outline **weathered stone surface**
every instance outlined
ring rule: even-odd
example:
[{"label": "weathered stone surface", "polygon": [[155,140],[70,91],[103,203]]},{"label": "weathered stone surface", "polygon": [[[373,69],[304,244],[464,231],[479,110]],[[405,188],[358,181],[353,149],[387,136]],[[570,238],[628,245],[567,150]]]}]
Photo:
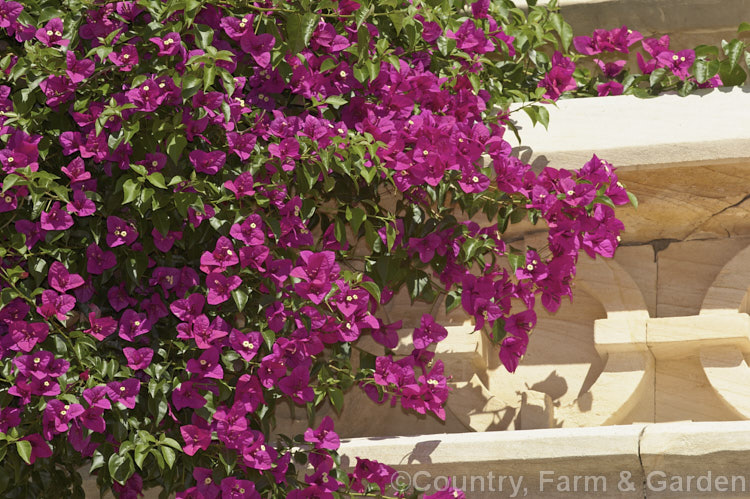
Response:
[{"label": "weathered stone surface", "polygon": [[[595,480],[589,480],[589,493],[597,497],[634,497],[634,491],[622,492],[616,487],[620,471],[630,471],[637,491],[642,483],[640,463],[638,459],[638,441],[643,428],[642,424],[599,428],[553,429],[509,432],[466,433],[447,435],[425,435],[417,437],[398,437],[378,439],[353,439],[342,442],[343,461],[353,464],[356,456],[366,456],[395,467],[402,472],[400,479],[421,485],[439,486],[444,477],[455,477],[454,482],[460,487],[466,484],[468,498],[507,497],[512,495],[508,476],[513,476],[517,485],[521,476],[518,497],[579,497],[585,494],[585,476],[601,476],[594,491]],[[570,477],[570,491],[558,492],[557,487],[563,477]],[[573,491],[574,476],[580,476],[577,493]],[[504,476],[503,491],[498,490],[498,476]],[[551,481],[540,482],[540,477]],[[488,488],[491,482],[494,489]]]},{"label": "weathered stone surface", "polygon": [[701,364],[708,380],[716,394],[733,413],[737,419],[750,419],[750,368],[747,363],[743,352],[735,348],[727,347],[716,347],[702,350],[700,354]]},{"label": "weathered stone surface", "polygon": [[[641,497],[652,498],[681,497],[745,497],[750,490],[750,478],[747,474],[747,463],[750,459],[750,422],[683,422],[586,428],[570,428],[509,432],[496,432],[375,439],[353,439],[342,442],[343,462],[353,465],[355,456],[368,456],[395,467],[401,473],[394,479],[403,483],[434,487],[450,477],[458,487],[464,487],[468,498],[513,496],[509,475],[519,487],[517,496],[538,497]],[[505,476],[503,491],[498,490],[498,476]],[[580,477],[577,489],[573,489],[576,475]],[[495,490],[488,490],[491,481]],[[543,483],[540,478],[551,480]]]},{"label": "weathered stone surface", "polygon": [[648,242],[656,240],[688,240],[735,237],[750,234],[750,218],[747,213],[750,206],[746,197],[750,189],[750,173],[746,166],[750,162],[665,168],[657,170],[626,171],[620,172],[621,182],[639,198],[639,208],[627,207],[619,209],[618,215],[625,224],[623,239],[627,242]]},{"label": "weathered stone surface", "polygon": [[719,314],[738,311],[746,313],[750,312],[748,305],[748,293],[750,289],[750,245],[737,253],[719,272],[705,295],[701,308],[700,314]]},{"label": "weathered stone surface", "polygon": [[[750,457],[750,421],[739,422],[687,422],[649,425],[645,427],[640,443],[640,455],[647,480],[647,497],[746,497],[750,489],[750,477],[747,472],[747,464]],[[671,476],[681,478],[681,489],[673,492],[670,491]],[[697,476],[707,476],[710,471],[712,477],[703,480],[703,491],[699,487]],[[715,482],[718,476],[728,476],[728,483]],[[661,483],[666,477],[667,483],[666,490],[661,491]],[[743,477],[735,481],[735,489],[732,491],[732,477]],[[688,489],[688,476],[693,476],[692,487]],[[707,490],[706,483],[711,484],[711,489]]]},{"label": "weathered stone surface", "polygon": [[651,245],[639,245],[635,246],[620,246],[615,255],[614,261],[620,265],[630,276],[636,284],[645,303],[649,316],[656,316],[657,294],[657,267],[654,249]]},{"label": "weathered stone surface", "polygon": [[[672,242],[658,252],[657,306],[655,315],[659,317],[693,316],[709,306],[702,305],[714,281],[728,262],[750,243],[750,238],[725,238],[720,240],[702,241]],[[750,279],[740,282],[733,279],[744,292],[750,284]],[[725,275],[742,278],[736,268]],[[720,295],[718,299],[725,303],[726,296]],[[721,305],[714,300],[713,308]],[[737,303],[734,307],[734,311],[738,310]],[[719,290],[715,290],[711,293],[716,294]],[[727,284],[721,286],[726,289]]]},{"label": "weathered stone surface", "polygon": [[545,393],[534,390],[528,390],[522,394],[522,401],[518,421],[520,430],[540,429],[553,427],[554,421],[554,409],[550,395]]}]

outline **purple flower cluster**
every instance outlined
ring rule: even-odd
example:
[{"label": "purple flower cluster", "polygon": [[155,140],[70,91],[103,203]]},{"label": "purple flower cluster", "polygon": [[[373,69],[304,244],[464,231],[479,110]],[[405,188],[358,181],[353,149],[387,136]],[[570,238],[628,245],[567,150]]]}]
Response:
[{"label": "purple flower cluster", "polygon": [[[695,50],[688,49],[677,51],[670,50],[670,39],[668,35],[657,38],[644,38],[640,32],[623,27],[610,30],[595,30],[592,36],[581,36],[573,38],[573,45],[577,52],[585,56],[597,56],[593,60],[600,68],[607,81],[597,85],[597,94],[601,96],[623,94],[622,73],[628,63],[627,59],[619,59],[624,54],[629,54],[633,45],[639,42],[643,52],[636,52],[637,66],[643,75],[650,75],[656,70],[662,68],[683,81],[690,80],[695,81],[690,72],[696,59]],[[701,88],[708,88],[722,86],[721,77],[717,74],[697,86]]]},{"label": "purple flower cluster", "polygon": [[[0,0],[0,32],[15,44],[59,55],[59,67],[23,90],[25,70],[15,60],[2,75],[13,87],[0,85],[0,162],[7,187],[0,199],[0,213],[20,243],[3,250],[0,268],[4,305],[0,311],[0,360],[8,366],[2,386],[13,399],[0,412],[0,431],[15,430],[31,445],[30,463],[69,445],[83,457],[110,455],[108,472],[116,475],[115,458],[158,446],[153,442],[132,444],[144,432],[158,432],[192,469],[192,482],[177,497],[263,497],[272,489],[298,483],[291,443],[273,438],[273,408],[281,402],[312,409],[327,399],[336,407],[341,388],[357,384],[374,400],[444,419],[450,379],[430,348],[448,335],[429,313],[413,331],[410,355],[394,356],[402,323],[385,321],[379,309],[410,274],[459,292],[461,306],[479,328],[504,331],[499,356],[508,370],[515,371],[536,321],[535,296],[552,312],[569,295],[578,254],[613,256],[622,226],[602,197],[619,206],[629,201],[611,165],[595,157],[578,172],[547,169],[538,174],[512,155],[502,121],[490,118],[493,95],[474,86],[489,57],[515,58],[514,41],[488,13],[489,1],[472,3],[474,18],[462,21],[455,31],[417,15],[416,50],[381,56],[383,34],[374,23],[354,19],[359,3],[343,0],[312,25],[299,45],[278,29],[276,12],[254,4],[246,13],[215,2],[202,3],[187,23],[177,22],[187,12],[171,12],[165,20],[141,1],[96,2],[81,14],[79,25],[58,17],[31,25],[18,2]],[[311,471],[287,497],[328,497],[373,486],[385,493],[394,472],[389,467],[361,458],[345,484],[334,463],[339,440],[330,417],[302,435]],[[457,222],[437,209],[451,197],[454,206],[483,203],[536,213],[549,227],[549,255],[529,250],[514,271],[498,262],[515,254],[503,241],[501,223]],[[539,85],[549,100],[577,87],[572,60],[557,52]],[[50,130],[7,119],[28,89],[51,121]],[[640,36],[619,29],[576,44],[590,53],[628,49]],[[387,353],[362,352],[373,364],[356,370],[345,357],[353,344],[369,335]],[[150,473],[110,477],[119,497],[137,497]],[[391,213],[363,196],[389,185],[403,208]],[[359,241],[367,242],[373,256],[354,268]],[[677,54],[670,66],[677,75],[689,57]],[[603,71],[614,78],[620,65],[602,62]],[[447,40],[460,55],[440,55]],[[363,77],[361,54],[374,59]],[[121,420],[140,430],[118,431]],[[440,71],[446,59],[456,71]],[[218,471],[219,458],[230,468]],[[424,224],[427,212],[439,214]]]}]

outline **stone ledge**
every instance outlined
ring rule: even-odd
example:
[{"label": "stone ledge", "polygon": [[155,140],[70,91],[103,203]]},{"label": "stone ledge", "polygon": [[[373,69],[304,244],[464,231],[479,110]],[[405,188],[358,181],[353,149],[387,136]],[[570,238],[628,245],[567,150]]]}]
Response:
[{"label": "stone ledge", "polygon": [[680,166],[720,165],[747,162],[750,158],[750,123],[744,113],[750,104],[750,87],[703,90],[690,96],[664,95],[649,99],[642,99],[632,96],[615,96],[594,98],[558,100],[557,105],[547,105],[550,114],[549,129],[545,130],[541,125],[533,126],[524,112],[515,112],[512,116],[518,123],[522,144],[509,132],[507,137],[521,158],[538,168],[546,167],[578,169],[595,154],[613,164],[622,171],[665,168]]},{"label": "stone ledge", "polygon": [[[468,498],[514,497],[511,478],[517,486],[521,477],[519,496],[538,497],[578,497],[586,494],[585,485],[589,486],[588,494],[597,497],[686,497],[711,492],[710,497],[750,497],[750,471],[746,465],[750,460],[750,421],[701,423],[685,422],[596,427],[432,435],[415,437],[359,438],[342,441],[341,454],[353,465],[355,456],[378,460],[399,469],[401,480],[413,481],[422,486],[444,483],[443,477],[455,477],[455,482],[460,488],[465,480]],[[504,490],[499,490],[500,476],[504,477]],[[579,488],[574,489],[577,475]]]}]

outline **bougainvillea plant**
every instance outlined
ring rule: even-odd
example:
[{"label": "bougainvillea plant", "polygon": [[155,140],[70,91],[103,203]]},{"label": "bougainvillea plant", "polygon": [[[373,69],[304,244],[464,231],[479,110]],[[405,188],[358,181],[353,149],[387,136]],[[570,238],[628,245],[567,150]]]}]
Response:
[{"label": "bougainvillea plant", "polygon": [[[741,85],[747,80],[747,68],[742,66],[743,59],[747,65],[750,58],[746,42],[740,39],[722,41],[721,46],[701,45],[692,49],[677,50],[670,46],[670,35],[650,38],[624,26],[610,30],[597,29],[589,36],[581,36],[573,38],[573,49],[570,56],[578,65],[558,86],[566,84],[565,90],[570,90],[566,96],[599,96],[629,94],[641,97],[648,97],[667,92],[675,92],[684,96],[698,89]],[[739,34],[750,30],[750,24],[742,23],[737,30]]]},{"label": "bougainvillea plant", "polygon": [[[446,330],[428,313],[413,332],[385,320],[379,308],[402,288],[416,301],[444,300],[449,311],[459,306],[498,347],[500,359],[513,372],[524,352],[536,320],[535,302],[554,312],[570,291],[579,252],[612,257],[622,228],[613,209],[630,201],[612,166],[594,157],[577,172],[548,168],[538,173],[513,156],[505,136],[510,105],[517,103],[536,120],[546,124],[547,110],[532,104],[575,89],[574,64],[566,54],[573,36],[552,5],[523,12],[508,1],[359,1],[232,2],[217,0],[148,0],[109,2],[101,0],[0,0],[0,490],[4,497],[82,496],[81,471],[93,473],[101,489],[136,498],[142,489],[161,487],[163,497],[332,497],[336,494],[385,494],[393,470],[361,456],[353,470],[341,469],[336,452],[339,442],[330,418],[315,420],[316,409],[327,403],[340,411],[347,389],[362,389],[377,403],[387,402],[444,419],[449,379],[430,347],[446,337]],[[502,240],[508,225],[525,219],[546,224],[550,233],[545,248],[517,248]],[[298,406],[310,417],[310,428],[299,436],[276,434],[276,408],[283,404]],[[392,351],[403,334],[411,334],[413,354],[397,358]],[[364,351],[356,342],[367,335],[383,348]]]}]

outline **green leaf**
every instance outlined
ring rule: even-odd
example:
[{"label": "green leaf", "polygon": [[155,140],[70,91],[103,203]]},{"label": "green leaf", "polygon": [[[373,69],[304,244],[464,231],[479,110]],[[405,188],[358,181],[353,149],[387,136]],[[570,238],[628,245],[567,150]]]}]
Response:
[{"label": "green leaf", "polygon": [[702,58],[710,55],[716,57],[719,55],[719,50],[717,46],[713,45],[698,45],[694,50],[696,59]]},{"label": "green leaf", "polygon": [[149,182],[153,185],[162,189],[166,189],[167,188],[163,174],[159,172],[156,172],[151,174],[146,177]]},{"label": "green leaf", "polygon": [[687,78],[682,84],[678,90],[678,95],[684,97],[691,94],[697,87],[697,84],[693,81]]},{"label": "green leaf", "polygon": [[31,443],[27,440],[18,440],[14,443],[16,444],[16,449],[19,455],[27,464],[31,464],[30,460],[32,449]]},{"label": "green leaf", "polygon": [[344,397],[343,393],[340,389],[336,388],[330,388],[328,394],[332,405],[338,414],[340,414],[343,407],[344,401]]},{"label": "green leaf", "polygon": [[308,12],[302,16],[301,25],[302,33],[303,37],[302,38],[304,46],[308,46],[313,34],[319,23],[321,15],[313,12]]},{"label": "green leaf", "polygon": [[654,87],[659,83],[666,77],[668,70],[665,66],[657,69],[653,71],[649,77],[649,82],[650,86]]},{"label": "green leaf", "polygon": [[351,223],[353,233],[356,235],[358,232],[360,227],[366,218],[366,213],[363,209],[356,207],[352,208],[347,206],[346,211],[346,216],[347,220]]},{"label": "green leaf", "polygon": [[357,56],[361,61],[365,61],[368,57],[370,40],[371,40],[371,35],[369,31],[366,27],[359,27],[357,34],[357,45],[358,51]]},{"label": "green leaf", "polygon": [[363,281],[359,283],[359,287],[364,288],[379,304],[381,297],[381,290],[379,286],[375,282],[371,281]]},{"label": "green leaf", "polygon": [[341,96],[337,96],[335,95],[327,98],[323,101],[323,103],[328,104],[332,106],[336,109],[343,105],[346,105],[349,101]]},{"label": "green leaf", "polygon": [[168,437],[160,439],[160,444],[168,446],[178,451],[182,451],[182,446],[175,439]]},{"label": "green leaf", "polygon": [[538,106],[538,121],[546,128],[544,129],[548,129],[549,119],[549,113],[546,107],[542,106]]},{"label": "green leaf", "polygon": [[216,68],[215,64],[211,63],[204,64],[203,73],[203,89],[205,93],[213,84],[216,76]]},{"label": "green leaf", "polygon": [[365,238],[368,245],[373,252],[376,252],[380,250],[382,243],[382,241],[379,235],[375,230],[373,226],[369,220],[365,220],[364,224],[365,230]]},{"label": "green leaf", "polygon": [[271,350],[275,342],[276,338],[275,332],[269,329],[266,329],[261,332],[268,350]]},{"label": "green leaf", "polygon": [[113,454],[108,461],[108,469],[111,477],[119,483],[124,485],[127,480],[131,477],[135,470],[133,461],[129,454],[119,455],[121,454]]},{"label": "green leaf", "polygon": [[363,5],[355,12],[354,16],[356,23],[357,30],[359,29],[369,16],[373,14],[375,9],[375,5]]},{"label": "green leaf", "polygon": [[123,193],[124,195],[123,204],[128,204],[137,199],[140,194],[141,188],[141,184],[132,179],[127,179],[123,185]]},{"label": "green leaf", "polygon": [[740,40],[734,39],[723,47],[724,52],[730,64],[729,68],[733,71],[737,65],[739,61],[741,55],[744,50],[745,46],[744,42]]},{"label": "green leaf", "polygon": [[608,196],[604,195],[599,195],[594,199],[594,203],[598,203],[603,204],[610,207],[610,208],[615,209],[616,207],[613,202]]},{"label": "green leaf", "polygon": [[718,72],[719,68],[719,61],[714,61],[699,60],[694,63],[693,69],[693,73],[698,83],[704,83],[714,76]]},{"label": "green leaf", "polygon": [[369,79],[369,72],[361,65],[355,65],[353,69],[353,74],[356,79],[361,83],[366,83]]},{"label": "green leaf", "polygon": [[320,72],[323,73],[337,67],[338,63],[337,59],[332,58],[328,58],[323,61],[320,67]]},{"label": "green leaf", "polygon": [[454,51],[456,47],[456,40],[452,38],[448,38],[445,36],[440,36],[437,40],[437,45],[439,50],[442,55],[446,57]]},{"label": "green leaf", "polygon": [[532,126],[535,126],[539,120],[538,114],[538,110],[540,106],[533,105],[531,106],[527,106],[522,108],[524,112],[528,115],[531,120],[532,124]]},{"label": "green leaf", "polygon": [[429,276],[421,270],[409,277],[407,281],[407,285],[411,299],[414,300],[418,299],[429,285]]},{"label": "green leaf", "polygon": [[513,252],[509,252],[507,255],[508,260],[514,272],[519,268],[525,265],[525,255],[521,253]]},{"label": "green leaf", "polygon": [[334,224],[334,235],[337,241],[343,244],[346,240],[346,227],[344,223],[340,217],[336,217]]},{"label": "green leaf", "polygon": [[158,404],[157,409],[157,416],[156,421],[157,425],[163,420],[167,413],[169,408],[169,403],[162,397]]},{"label": "green leaf", "polygon": [[104,465],[104,457],[100,450],[96,450],[92,458],[91,465],[89,469],[89,473],[94,473],[92,472],[100,468]]},{"label": "green leaf", "polygon": [[732,69],[730,60],[725,60],[721,62],[719,69],[719,74],[723,84],[726,86],[737,86],[743,84],[747,77],[744,69],[740,65],[736,65]]},{"label": "green leaf", "polygon": [[242,312],[246,305],[248,301],[248,294],[242,289],[239,287],[230,292],[234,301],[236,305],[239,312]]},{"label": "green leaf", "polygon": [[739,26],[737,31],[740,33],[747,31],[750,31],[750,23],[745,22],[741,22]]},{"label": "green leaf", "polygon": [[461,303],[460,294],[454,290],[450,292],[446,295],[445,304],[445,308],[446,314],[450,313],[453,310],[458,307]]},{"label": "green leaf", "polygon": [[398,36],[403,28],[404,24],[405,14],[401,11],[394,11],[390,13],[389,12],[388,16],[391,21]]},{"label": "green leaf", "polygon": [[297,13],[290,13],[285,16],[285,26],[287,45],[288,51],[290,55],[294,55],[300,52],[305,47],[305,43],[303,37],[303,31],[302,27],[303,21],[303,16]]},{"label": "green leaf", "polygon": [[173,466],[176,459],[176,455],[175,451],[171,448],[166,446],[162,446],[161,451],[162,455],[167,466],[171,469]]},{"label": "green leaf", "polygon": [[559,35],[562,43],[562,47],[566,52],[569,47],[573,37],[573,31],[571,25],[565,22],[561,14],[557,13],[550,14],[550,19],[555,30]]},{"label": "green leaf", "polygon": [[396,227],[394,223],[386,223],[386,245],[388,251],[392,251],[394,247],[395,242],[397,235],[397,231]]},{"label": "green leaf", "polygon": [[163,211],[165,210],[161,210],[153,213],[151,217],[155,228],[157,229],[162,236],[166,236],[168,234],[170,227],[170,220],[168,215]]},{"label": "green leaf", "polygon": [[497,319],[494,323],[492,329],[492,337],[491,339],[494,344],[499,344],[503,340],[507,333],[504,327],[506,323],[501,319]]},{"label": "green leaf", "polygon": [[638,207],[638,201],[636,195],[629,191],[627,191],[627,195],[631,203],[636,210]]},{"label": "green leaf", "polygon": [[376,357],[372,354],[363,350],[360,350],[359,358],[360,364],[360,368],[365,369],[376,369]]},{"label": "green leaf", "polygon": [[148,452],[150,448],[150,444],[146,443],[141,443],[136,446],[134,453],[135,456],[134,461],[136,465],[139,469],[143,469],[143,463],[145,459],[148,455]]},{"label": "green leaf", "polygon": [[171,134],[166,147],[167,153],[174,163],[178,164],[181,155],[183,151],[187,144],[187,139],[180,132]]},{"label": "green leaf", "polygon": [[1,193],[5,193],[10,188],[17,184],[22,185],[27,185],[28,183],[24,178],[18,175],[10,174],[3,178],[2,189]]},{"label": "green leaf", "polygon": [[214,31],[208,26],[200,24],[193,25],[194,30],[198,31],[199,36],[197,40],[201,41],[198,43],[199,47],[205,50],[212,45],[214,35]]}]

